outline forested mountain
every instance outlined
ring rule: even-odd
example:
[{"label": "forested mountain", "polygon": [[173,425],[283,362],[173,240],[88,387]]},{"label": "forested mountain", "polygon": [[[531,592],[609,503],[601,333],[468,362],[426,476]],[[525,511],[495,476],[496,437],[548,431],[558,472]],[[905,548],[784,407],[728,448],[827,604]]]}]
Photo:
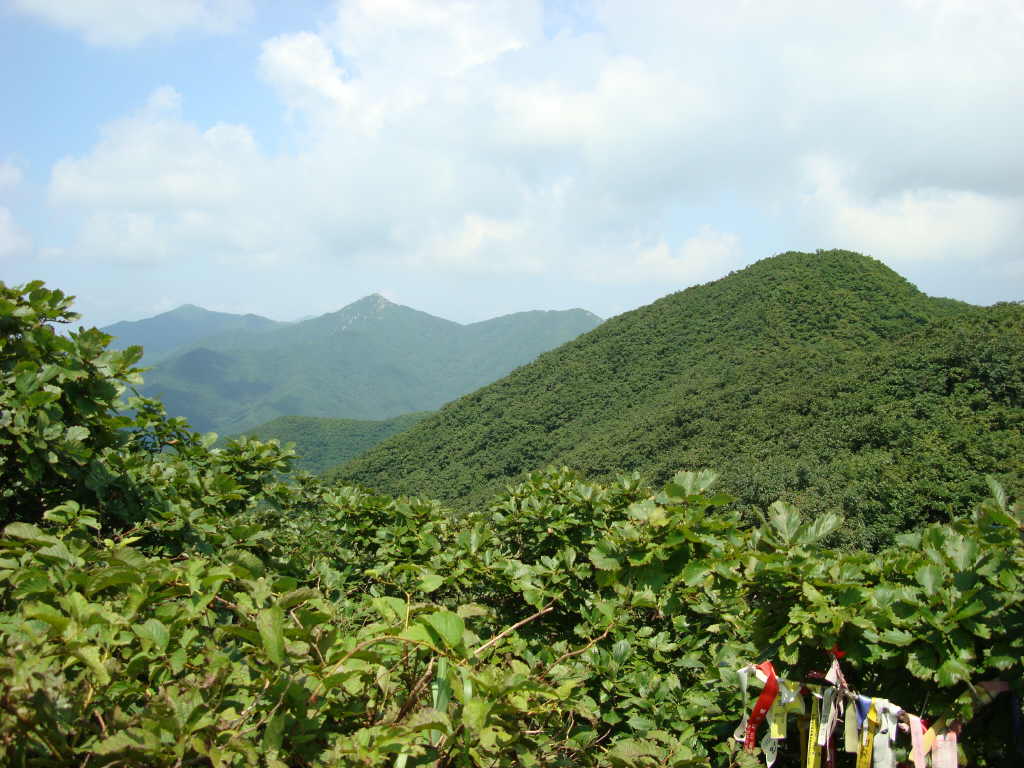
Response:
[{"label": "forested mountain", "polygon": [[[462,514],[426,498],[391,498],[288,474],[289,457],[278,444],[232,439],[218,448],[179,419],[168,419],[160,401],[132,396],[140,350],[108,350],[109,336],[95,329],[57,330],[77,320],[68,297],[37,282],[9,288],[0,281],[0,669],[0,765],[118,767],[377,766],[648,768],[755,767],[777,752],[776,768],[823,765],[839,731],[863,743],[859,756],[841,754],[837,765],[869,764],[881,741],[902,762],[916,741],[956,742],[967,766],[1019,766],[1024,642],[1024,506],[991,479],[988,498],[941,524],[918,520],[878,554],[827,546],[842,518],[776,502],[757,520],[743,514],[712,471],[678,472],[660,488],[646,487],[636,472],[604,485],[564,469],[539,471]],[[965,323],[925,320],[903,345],[911,363],[880,375],[852,409],[891,399],[902,410],[901,388],[923,393],[910,417],[926,418],[932,400],[961,404],[949,413],[976,427],[968,412],[983,413],[991,441],[1006,441],[1014,414],[994,403],[1019,402],[1019,307],[1003,307]],[[906,710],[913,732],[873,738],[877,719],[852,720],[857,694]],[[848,722],[818,735],[803,728],[808,708],[830,724],[830,701],[812,675],[831,667]],[[949,452],[981,455],[993,449],[969,431]],[[795,706],[774,707],[770,730],[759,718],[786,682]],[[934,454],[934,471],[957,473],[949,455]],[[853,370],[834,393],[854,391]],[[950,421],[931,425],[941,445]]]},{"label": "forested mountain", "polygon": [[296,458],[293,465],[296,470],[318,473],[358,456],[389,437],[408,429],[428,416],[431,412],[416,412],[384,420],[361,420],[298,416],[283,416],[261,425],[245,430],[244,436],[263,441],[278,440],[283,446],[293,442]]},{"label": "forested mountain", "polygon": [[634,469],[658,484],[679,470],[712,465],[722,471],[722,484],[750,511],[783,497],[814,515],[831,509],[846,514],[848,542],[875,546],[909,525],[941,518],[984,493],[984,474],[995,474],[1013,491],[1021,491],[1024,474],[1024,307],[1013,303],[984,308],[927,296],[878,261],[848,251],[779,254],[707,285],[694,287],[613,319],[501,380],[446,406],[433,416],[333,472],[333,478],[390,493],[415,493],[443,499],[466,509],[477,507],[521,473],[553,462],[604,480]]},{"label": "forested mountain", "polygon": [[138,321],[121,321],[101,329],[115,338],[110,347],[123,350],[129,346],[138,345],[144,348],[146,364],[152,364],[183,347],[194,345],[210,337],[231,332],[259,332],[287,325],[255,314],[241,315],[210,311],[191,304],[185,304],[173,310]]},{"label": "forested mountain", "polygon": [[195,428],[236,434],[274,418],[293,415],[378,420],[418,411],[430,410],[493,381],[549,349],[595,327],[601,319],[583,310],[523,312],[465,326],[387,301],[381,296],[372,294],[334,313],[260,332],[225,332],[164,360],[146,374],[143,393],[163,400],[172,415],[187,417]]}]

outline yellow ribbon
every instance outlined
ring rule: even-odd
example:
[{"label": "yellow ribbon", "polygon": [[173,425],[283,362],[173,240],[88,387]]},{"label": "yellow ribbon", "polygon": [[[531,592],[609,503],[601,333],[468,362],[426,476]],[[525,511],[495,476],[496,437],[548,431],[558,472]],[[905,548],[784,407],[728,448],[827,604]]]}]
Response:
[{"label": "yellow ribbon", "polygon": [[820,712],[820,702],[818,698],[812,694],[812,702],[810,720],[808,730],[807,749],[806,768],[820,768],[821,758],[821,749],[818,745],[818,736]]},{"label": "yellow ribbon", "polygon": [[945,718],[940,718],[930,727],[926,730],[922,738],[923,753],[927,755],[930,751],[937,736],[938,730],[936,730],[945,726]]},{"label": "yellow ribbon", "polygon": [[875,700],[873,698],[863,727],[861,733],[861,742],[857,760],[857,768],[871,768],[874,739],[878,729],[880,720],[876,707]]}]

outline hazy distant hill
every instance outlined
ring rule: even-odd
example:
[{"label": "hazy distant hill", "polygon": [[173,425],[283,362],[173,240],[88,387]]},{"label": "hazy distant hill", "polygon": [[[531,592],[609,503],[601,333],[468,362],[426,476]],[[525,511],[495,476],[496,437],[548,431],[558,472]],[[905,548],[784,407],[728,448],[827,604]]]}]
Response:
[{"label": "hazy distant hill", "polygon": [[236,331],[247,332],[259,332],[287,325],[255,314],[240,315],[210,311],[194,305],[187,304],[167,312],[140,321],[122,321],[101,329],[115,337],[110,347],[120,350],[132,345],[142,345],[145,352],[144,364],[151,365],[175,350],[185,346],[193,345],[209,337]]},{"label": "hazy distant hill", "polygon": [[724,474],[720,485],[754,509],[783,496],[797,502],[806,513],[832,508],[855,516],[846,535],[870,544],[921,519],[943,517],[985,495],[984,474],[995,473],[1015,492],[1024,491],[1024,306],[979,307],[928,297],[880,262],[851,252],[781,254],[717,281],[688,289],[617,317],[487,387],[466,396],[332,473],[335,478],[392,493],[413,493],[447,500],[464,507],[479,506],[520,473],[551,463],[565,464],[599,479],[636,469],[658,484],[680,468],[715,467]]},{"label": "hazy distant hill", "polygon": [[408,429],[428,416],[430,411],[407,414],[390,419],[377,421],[296,416],[283,416],[261,425],[245,430],[246,436],[265,441],[275,439],[283,444],[294,443],[297,456],[293,466],[295,470],[317,473],[360,455],[385,439]]},{"label": "hazy distant hill", "polygon": [[161,398],[172,415],[186,416],[198,430],[238,433],[281,416],[296,415],[371,420],[387,419],[403,414],[432,409],[491,382],[546,351],[598,325],[600,318],[583,310],[523,312],[465,326],[390,302],[375,294],[330,314],[257,332],[227,331],[206,339],[197,346],[169,356],[145,374],[143,393]]}]

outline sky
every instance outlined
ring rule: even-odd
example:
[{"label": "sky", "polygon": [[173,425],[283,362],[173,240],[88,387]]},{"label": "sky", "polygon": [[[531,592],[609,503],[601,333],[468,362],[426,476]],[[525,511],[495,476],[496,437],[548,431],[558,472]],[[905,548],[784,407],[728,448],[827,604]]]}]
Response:
[{"label": "sky", "polygon": [[370,293],[463,323],[529,309],[585,308],[606,318],[787,250],[850,249],[877,257],[928,293],[983,304],[1024,298],[1024,0],[859,0],[855,4],[766,0],[324,0],[0,0],[0,280],[13,285],[37,279],[73,295],[87,325],[145,318],[185,303],[288,320],[332,311]]}]

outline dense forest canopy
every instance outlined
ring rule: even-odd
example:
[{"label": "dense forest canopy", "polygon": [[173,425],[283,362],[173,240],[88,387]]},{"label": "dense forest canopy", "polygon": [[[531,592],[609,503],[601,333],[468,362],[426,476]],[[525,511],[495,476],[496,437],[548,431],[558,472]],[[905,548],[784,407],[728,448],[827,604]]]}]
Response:
[{"label": "dense forest canopy", "polygon": [[332,472],[332,478],[392,493],[424,493],[466,510],[478,507],[523,473],[548,464],[573,466],[590,477],[611,480],[624,471],[638,471],[650,482],[662,484],[681,468],[715,467],[749,515],[781,497],[813,515],[831,511],[847,518],[843,538],[852,545],[878,547],[920,522],[945,520],[985,493],[984,476],[993,475],[1015,494],[1024,489],[1024,306],[1007,303],[985,308],[927,296],[877,260],[845,251],[780,254],[710,284],[694,287],[613,319],[493,384],[445,406],[437,414]]},{"label": "dense forest canopy", "polygon": [[364,420],[294,416],[284,416],[244,431],[244,436],[263,441],[277,440],[283,445],[292,445],[296,455],[293,464],[294,470],[319,473],[358,456],[389,437],[410,428],[428,416],[430,412],[416,412],[384,420]]},{"label": "dense forest canopy", "polygon": [[[978,504],[946,510],[948,522],[915,521],[880,554],[825,546],[843,520],[827,511],[806,515],[782,501],[751,518],[710,470],[679,472],[652,490],[633,472],[603,483],[562,468],[533,472],[486,503],[458,511],[421,497],[388,497],[306,476],[282,482],[291,457],[276,444],[240,439],[218,449],[153,400],[132,396],[140,349],[110,350],[108,336],[94,329],[57,332],[75,319],[66,296],[35,283],[0,288],[0,497],[0,762],[11,765],[168,766],[677,766],[762,764],[759,745],[746,750],[732,735],[747,707],[738,670],[770,660],[783,680],[826,669],[839,652],[849,688],[925,715],[942,736],[962,722],[961,748],[977,765],[1004,765],[1019,759],[1012,734],[1024,665],[1024,511],[993,478]],[[968,387],[983,412],[997,395],[1013,398],[1013,361],[985,352],[986,383],[967,363],[944,374],[946,388]],[[785,718],[779,767],[798,765],[799,716]],[[981,682],[1004,680],[1010,689],[990,703]],[[935,373],[924,349],[916,370],[926,384]],[[1007,308],[1005,324],[1017,329],[1016,308]],[[977,325],[1001,338],[988,316]]]}]

